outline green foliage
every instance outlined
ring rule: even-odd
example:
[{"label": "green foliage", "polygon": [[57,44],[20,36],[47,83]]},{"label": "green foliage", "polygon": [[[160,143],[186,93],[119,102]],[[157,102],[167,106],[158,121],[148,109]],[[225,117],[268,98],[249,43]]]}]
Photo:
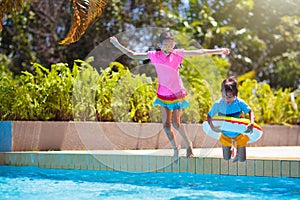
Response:
[{"label": "green foliage", "polygon": [[[11,73],[3,64],[0,68],[0,120],[39,120],[44,121],[48,120],[65,121],[71,120],[80,121],[111,121],[144,123],[145,122],[161,122],[161,114],[160,107],[154,107],[152,103],[156,95],[157,79],[153,80],[144,74],[133,75],[128,68],[117,62],[113,62],[105,69],[101,69],[99,73],[89,64],[92,60],[91,58],[86,61],[76,60],[72,71],[68,68],[66,64],[58,63],[51,66],[51,71],[38,64],[33,62],[34,73],[24,72],[19,76],[13,77]],[[252,108],[256,117],[256,122],[263,124],[298,124],[300,117],[300,99],[299,90],[283,89],[274,90],[266,83],[260,83],[252,79],[240,79],[239,92],[239,97],[243,98]],[[219,98],[222,72],[213,73],[212,57],[203,57],[196,66],[185,60],[184,68],[180,70],[183,82],[188,92],[188,98],[191,106],[183,111],[182,118],[183,123],[199,123],[205,119],[214,99]],[[226,67],[226,62],[216,61],[225,65],[217,65],[221,68]],[[211,73],[205,71],[211,68]]]},{"label": "green foliage", "polygon": [[3,104],[5,101],[7,105],[1,106],[1,113],[5,113],[1,116],[1,120],[73,120],[71,99],[72,95],[71,91],[73,86],[73,76],[70,71],[70,70],[65,64],[59,63],[52,66],[50,71],[37,63],[33,63],[33,67],[35,68],[35,74],[24,72],[21,75],[14,78],[8,74],[4,74],[1,78],[1,98],[0,100]]},{"label": "green foliage", "polygon": [[98,87],[96,100],[96,104],[98,115],[99,120],[104,121],[122,121],[126,122],[130,121],[139,122],[158,122],[160,118],[160,115],[156,108],[152,107],[152,102],[155,96],[155,92],[156,84],[152,82],[151,78],[147,77],[144,75],[132,75],[128,68],[126,68],[121,64],[116,62],[112,62],[106,69],[101,71]]},{"label": "green foliage", "polygon": [[[204,0],[198,1],[194,0],[166,1],[161,0],[155,1],[141,0],[137,1],[121,0],[111,0],[98,20],[89,28],[80,41],[68,46],[61,46],[57,43],[66,36],[71,20],[70,8],[67,1],[57,0],[39,0],[28,3],[24,2],[24,9],[14,16],[8,15],[3,17],[3,30],[0,34],[0,40],[1,46],[0,53],[5,55],[11,59],[13,64],[8,68],[16,74],[26,70],[30,72],[34,69],[29,65],[29,61],[40,63],[45,66],[62,60],[72,66],[75,58],[84,58],[100,43],[106,40],[112,35],[127,32],[134,32],[138,29],[149,27],[162,27],[177,31],[205,48],[228,47],[232,52],[228,57],[230,65],[227,75],[233,75],[240,76],[251,71],[255,72],[255,80],[268,82],[272,88],[297,88],[300,80],[299,69],[300,23],[299,8],[300,0]],[[136,67],[136,62],[124,56],[117,60],[130,68]],[[135,43],[140,40],[146,40],[144,36],[139,38],[129,38],[129,46],[136,46]],[[146,32],[148,38],[160,33],[152,33]]]},{"label": "green foliage", "polygon": [[286,90],[278,89],[277,91],[273,91],[268,84],[264,83],[259,83],[255,80],[246,79],[239,87],[239,96],[246,101],[253,110],[255,114],[256,122],[264,124],[297,124],[297,120],[299,120],[299,109],[296,107],[299,106],[299,96],[297,102],[292,103],[291,97],[291,93],[290,89],[284,89]]},{"label": "green foliage", "polygon": [[[251,71],[255,71],[255,79],[268,82],[272,88],[298,88],[300,77],[299,72],[299,39],[300,31],[299,26],[300,22],[299,17],[299,0],[290,0],[292,1],[278,0],[274,1],[270,0],[216,0],[214,1],[204,0],[202,1],[188,1],[188,7],[183,14],[185,17],[181,25],[176,26],[179,31],[190,33],[204,48],[227,47],[231,49],[231,53],[229,56],[229,61],[231,65],[228,69],[228,75],[233,75],[240,76]],[[287,55],[295,57],[291,59],[286,59]],[[292,78],[286,78],[292,76]]]},{"label": "green foliage", "polygon": [[[95,68],[94,68],[87,62],[79,60],[76,60],[74,66],[77,68],[79,68],[77,73],[78,73],[75,79],[74,80],[73,97],[74,115],[74,120],[77,121],[92,121],[96,120],[96,111],[95,102],[97,86],[99,78],[99,75]],[[80,68],[79,66],[78,64],[80,64]]]},{"label": "green foliage", "polygon": [[190,107],[184,110],[182,114],[182,121],[186,123],[197,123],[201,122],[206,119],[210,106],[212,103],[211,94],[208,87],[207,87],[206,83],[203,79],[199,78],[193,78],[195,79],[190,79],[190,87],[187,88],[188,94],[189,94],[188,99],[190,103]]},{"label": "green foliage", "polygon": [[[113,107],[117,107],[120,102],[117,98],[115,102],[114,103],[113,97],[115,87],[116,88],[121,77],[130,73],[127,69],[123,68],[125,67],[119,63],[115,62],[113,62],[105,69],[101,71],[99,80],[97,93],[96,96],[96,101],[97,115],[99,120],[102,121],[114,121],[116,116],[114,116],[114,114]],[[117,116],[123,118],[121,117],[126,118],[125,116]],[[125,99],[122,99],[121,105]],[[126,115],[129,113],[124,113],[122,114]],[[118,71],[114,71],[114,69],[116,70]]]},{"label": "green foliage", "polygon": [[0,120],[10,119],[12,118],[12,114],[11,109],[14,102],[14,92],[17,87],[17,82],[14,78],[13,80],[12,72],[8,71],[5,66],[6,65],[1,65],[0,68]]},{"label": "green foliage", "polygon": [[256,76],[255,71],[251,71],[249,72],[248,72],[238,77],[238,82],[242,82],[248,79],[255,79],[255,74]]}]

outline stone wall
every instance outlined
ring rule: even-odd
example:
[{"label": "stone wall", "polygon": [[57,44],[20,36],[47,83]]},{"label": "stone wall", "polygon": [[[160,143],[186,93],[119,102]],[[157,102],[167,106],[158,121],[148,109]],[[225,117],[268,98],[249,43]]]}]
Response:
[{"label": "stone wall", "polygon": [[[11,151],[27,151],[66,150],[110,150],[133,149],[158,149],[171,148],[170,144],[162,128],[162,124],[158,123],[145,123],[141,124],[135,123],[103,122],[52,122],[30,121],[2,121],[0,124],[0,152]],[[248,146],[300,146],[300,126],[295,126],[291,127],[273,125],[275,126],[262,126],[264,133],[260,140],[254,143],[249,144]],[[203,132],[201,124],[184,124],[185,127],[190,137],[193,142],[194,148],[201,148],[220,147],[220,143],[216,140],[208,136]],[[180,135],[176,133],[176,139],[183,148],[185,147]]]}]

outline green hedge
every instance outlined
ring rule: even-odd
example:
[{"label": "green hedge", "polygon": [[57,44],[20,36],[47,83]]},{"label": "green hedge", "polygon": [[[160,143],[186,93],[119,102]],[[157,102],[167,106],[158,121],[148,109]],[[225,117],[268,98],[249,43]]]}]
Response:
[{"label": "green hedge", "polygon": [[[116,62],[111,63],[106,69],[97,70],[86,61],[76,60],[71,71],[66,64],[60,63],[52,65],[50,70],[34,62],[35,73],[24,72],[19,76],[15,76],[2,65],[0,69],[1,76],[0,81],[0,120],[7,120],[74,121],[95,121],[150,122],[161,122],[160,108],[152,106],[158,81],[143,74],[133,75],[129,69]],[[291,93],[298,93],[289,89],[273,91],[267,83],[259,83],[254,80],[246,79],[239,86],[239,96],[249,103],[255,113],[257,122],[263,124],[297,124],[299,119],[300,95],[296,96],[295,101],[291,101]],[[183,82],[188,91],[191,106],[183,111],[182,121],[186,123],[196,123],[201,122],[207,117],[207,113],[213,101],[220,97],[220,85],[226,71],[219,70],[210,70],[216,66],[208,66],[210,61],[205,62],[205,57],[202,62],[206,68],[197,69],[191,60],[184,60],[184,67],[181,71]],[[226,67],[226,63],[220,64]],[[222,60],[215,60],[216,63]]]}]

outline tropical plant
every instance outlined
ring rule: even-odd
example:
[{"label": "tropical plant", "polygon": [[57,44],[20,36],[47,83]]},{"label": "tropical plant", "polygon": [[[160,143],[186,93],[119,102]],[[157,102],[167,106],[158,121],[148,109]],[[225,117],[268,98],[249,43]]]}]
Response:
[{"label": "tropical plant", "polygon": [[79,60],[76,60],[74,66],[79,69],[76,78],[75,78],[73,83],[74,85],[72,93],[73,99],[74,119],[77,121],[95,121],[97,116],[96,115],[95,98],[96,92],[98,88],[97,83],[98,85],[99,76],[98,72],[87,62]]},{"label": "tropical plant", "polygon": [[[86,30],[97,18],[102,13],[103,9],[109,0],[69,0],[68,3],[72,6],[73,12],[72,24],[68,34],[59,44],[69,44],[78,41],[83,34]],[[2,0],[0,3],[0,30],[2,30],[2,23],[3,15],[8,13],[15,14],[22,8],[26,0]],[[28,2],[33,1],[38,1],[36,0],[27,0]]]},{"label": "tropical plant", "polygon": [[[299,6],[300,0],[264,0],[233,0],[169,1],[159,0],[155,1],[141,0],[137,1],[125,0],[111,0],[101,16],[101,20],[97,20],[85,33],[77,43],[70,45],[57,45],[68,33],[68,28],[71,24],[71,10],[66,2],[74,3],[76,1],[62,0],[23,0],[23,2],[31,2],[30,7],[24,3],[24,9],[18,12],[17,16],[5,15],[3,23],[3,30],[0,36],[1,44],[0,54],[6,54],[12,61],[13,71],[16,75],[25,70],[32,72],[30,62],[37,62],[48,68],[52,63],[67,62],[71,68],[75,59],[84,59],[100,43],[112,35],[127,32],[134,32],[138,29],[148,27],[163,27],[178,31],[184,36],[190,34],[195,41],[205,48],[227,47],[231,48],[231,54],[227,57],[231,65],[228,69],[228,75],[241,76],[246,73],[253,72],[255,79],[261,82],[266,81],[273,89],[286,88],[296,89],[299,84],[299,62],[300,58],[299,47]],[[137,64],[125,56],[116,59],[131,69]],[[77,6],[81,8],[82,14],[86,12],[87,2],[93,2],[88,0],[77,0]],[[136,38],[128,38],[129,45],[133,46],[139,40]],[[4,8],[2,4],[16,2],[12,0],[1,0],[0,10]],[[72,21],[76,26],[75,14]],[[16,9],[18,4],[15,4]]]},{"label": "tropical plant", "polygon": [[297,124],[299,119],[299,110],[297,109],[299,105],[299,96],[297,101],[291,99],[291,93],[292,93],[290,89],[284,89],[272,90],[269,84],[263,83],[259,83],[255,80],[248,79],[243,81],[239,87],[239,96],[245,100],[250,106],[253,110],[255,114],[256,120],[258,123],[267,124]]},{"label": "tropical plant", "polygon": [[[0,120],[35,120],[45,121],[49,120],[62,121],[67,121],[71,120],[80,121],[105,121],[136,122],[140,123],[147,122],[161,122],[160,108],[152,105],[157,85],[157,79],[153,80],[144,74],[133,75],[128,68],[121,64],[116,62],[112,63],[108,68],[102,69],[98,72],[90,63],[91,59],[86,61],[76,60],[72,71],[68,68],[66,64],[61,63],[53,64],[50,70],[37,63],[33,63],[34,73],[24,72],[19,76],[14,76],[3,64],[0,68]],[[252,108],[256,117],[256,122],[263,124],[282,124],[289,125],[299,123],[300,117],[300,99],[299,90],[282,89],[274,90],[266,83],[258,82],[253,79],[243,79],[239,86],[239,96],[245,100]],[[183,82],[187,89],[189,94],[188,98],[191,106],[183,112],[182,119],[183,123],[198,123],[203,121],[207,116],[207,112],[212,104],[214,95],[220,94],[219,88],[211,92],[211,87],[216,87],[220,85],[220,81],[216,81],[216,86],[209,85],[208,82],[199,75],[199,71],[194,69],[193,65],[189,65],[185,64],[184,68],[180,70],[183,78]]]},{"label": "tropical plant", "polygon": [[[102,121],[114,121],[115,119],[114,112],[112,106],[117,106],[118,102],[117,99],[114,104],[113,102],[113,96],[114,92],[113,91],[116,87],[120,78],[121,78],[123,74],[127,74],[129,73],[128,69],[125,70],[123,65],[119,63],[115,62],[113,62],[105,69],[101,69],[96,97],[96,101],[97,115],[99,120]],[[121,115],[117,117],[121,118]],[[124,99],[122,99],[123,103]]]},{"label": "tropical plant", "polygon": [[152,81],[150,77],[146,77],[144,74],[140,75],[133,75],[128,68],[117,62],[112,62],[106,69],[102,69],[100,75],[96,97],[96,104],[98,119],[101,121],[122,121],[127,122],[131,121],[136,122],[156,122],[160,121],[160,114],[156,107],[152,107],[152,102],[155,96],[155,89],[158,81]]},{"label": "tropical plant", "polygon": [[[5,65],[1,65],[0,68],[0,120],[9,119],[13,118],[12,117],[12,111],[11,109],[14,103],[13,99],[15,98],[14,96],[14,92],[17,88],[17,80],[13,78],[13,74],[7,69]],[[9,63],[5,62],[3,62],[7,64]],[[4,59],[6,58],[1,58]]]},{"label": "tropical plant", "polygon": [[[0,111],[2,120],[40,120],[44,121],[47,120],[64,121],[73,120],[72,98],[73,78],[75,76],[65,64],[59,63],[52,65],[51,71],[38,64],[33,62],[33,67],[36,69],[34,74],[25,71],[19,76],[13,77],[11,73],[4,70],[5,69],[2,65],[1,71],[2,75],[0,80],[1,84],[0,91],[0,101],[1,107]],[[76,68],[72,70],[75,72]]]}]

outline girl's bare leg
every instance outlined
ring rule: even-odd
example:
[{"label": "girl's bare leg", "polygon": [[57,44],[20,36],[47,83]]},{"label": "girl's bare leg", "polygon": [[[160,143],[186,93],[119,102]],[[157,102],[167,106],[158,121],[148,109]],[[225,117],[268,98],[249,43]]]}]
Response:
[{"label": "girl's bare leg", "polygon": [[179,132],[183,139],[184,140],[187,151],[186,157],[189,158],[194,156],[193,153],[193,146],[191,141],[186,132],[186,131],[185,127],[181,125],[181,115],[182,111],[181,109],[179,110],[174,110],[173,113],[172,120],[174,128]]},{"label": "girl's bare leg", "polygon": [[172,121],[172,110],[170,110],[166,108],[162,108],[162,117],[163,127],[166,134],[170,142],[173,149],[174,149],[173,162],[177,163],[179,156],[179,149],[180,149],[177,145],[176,141],[175,140],[175,136],[173,131],[171,127]]}]

